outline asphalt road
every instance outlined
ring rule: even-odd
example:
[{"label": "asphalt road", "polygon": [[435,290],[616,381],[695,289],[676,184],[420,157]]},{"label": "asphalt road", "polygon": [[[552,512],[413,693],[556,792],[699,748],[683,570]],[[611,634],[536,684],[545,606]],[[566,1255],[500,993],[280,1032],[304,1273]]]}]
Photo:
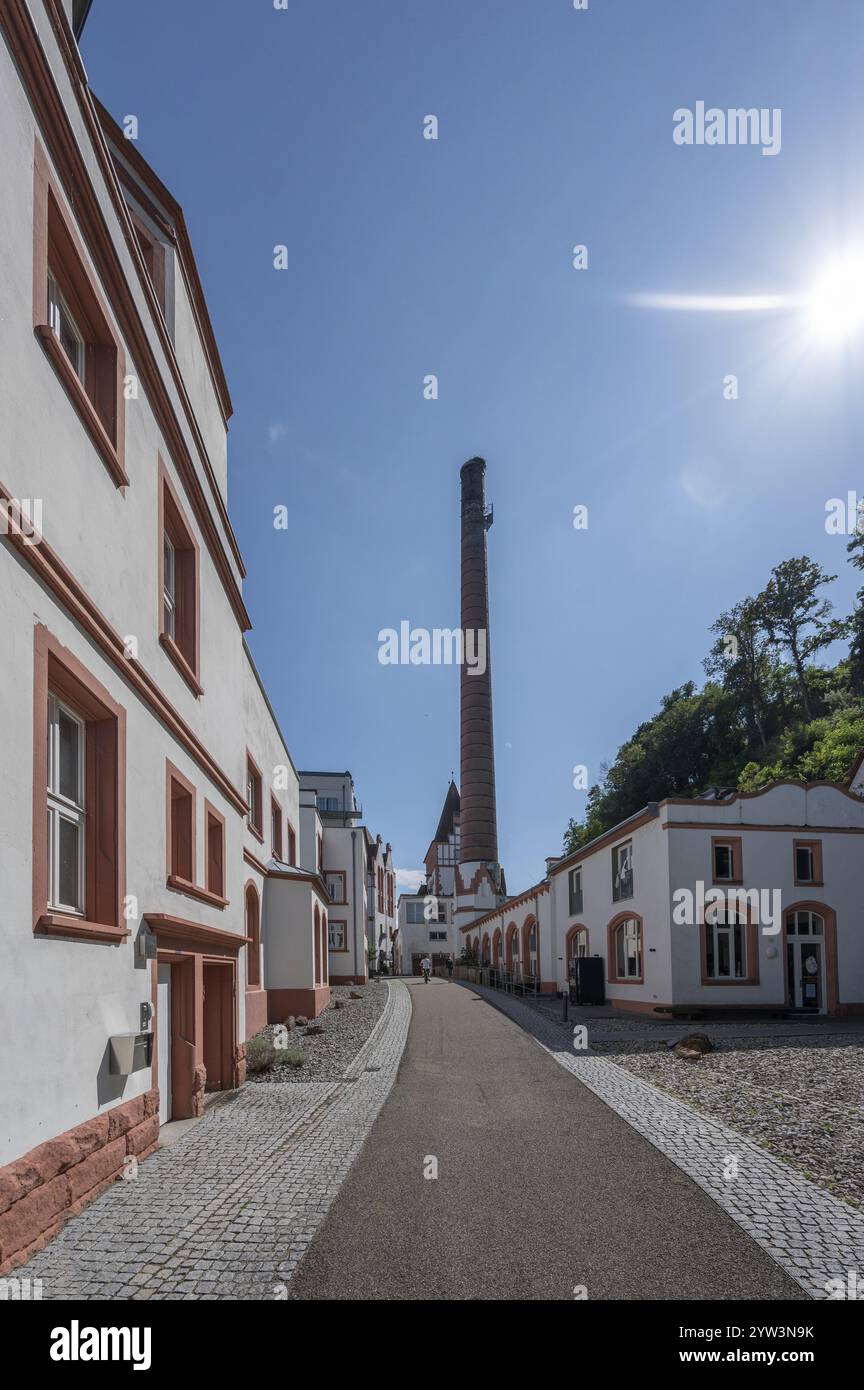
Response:
[{"label": "asphalt road", "polygon": [[[515,1024],[466,988],[436,980],[410,982],[414,1013],[398,1078],[361,1154],[295,1276],[290,1296],[301,1299],[571,1300],[576,1286],[584,1286],[589,1299],[803,1299],[806,1295],[691,1180],[553,1060]],[[438,1159],[438,1179],[423,1178],[428,1156]]]}]

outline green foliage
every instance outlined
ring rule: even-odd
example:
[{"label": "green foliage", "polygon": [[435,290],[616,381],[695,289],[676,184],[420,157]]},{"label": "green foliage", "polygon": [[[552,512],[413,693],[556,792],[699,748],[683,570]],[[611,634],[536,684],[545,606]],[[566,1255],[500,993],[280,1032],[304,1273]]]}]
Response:
[{"label": "green foliage", "polygon": [[[762,594],[744,599],[720,615],[710,630],[716,637],[704,664],[708,679],[701,690],[691,681],[662,698],[660,709],[621,746],[612,765],[603,766],[601,780],[589,790],[584,822],[570,821],[564,834],[564,853],[570,853],[651,803],[667,796],[692,797],[710,786],[754,790],[777,778],[844,781],[864,739],[864,588],[858,593],[858,606],[850,619],[836,619],[821,592],[833,579],[805,555],[776,565]],[[814,659],[829,644],[850,635],[850,655],[833,668],[816,666]],[[862,533],[849,542],[850,562],[864,570],[864,537]]]},{"label": "green foliage", "polygon": [[303,1051],[299,1049],[291,1050],[280,1049],[276,1058],[276,1065],[282,1067],[289,1067],[293,1069],[300,1069],[304,1064],[306,1059]]},{"label": "green foliage", "polygon": [[463,948],[460,958],[460,963],[465,966],[474,967],[479,967],[479,956],[477,948],[472,945],[468,945]]},{"label": "green foliage", "polygon": [[277,1060],[277,1051],[270,1039],[257,1035],[250,1039],[246,1045],[246,1056],[247,1072],[253,1074],[264,1073],[272,1069]]}]

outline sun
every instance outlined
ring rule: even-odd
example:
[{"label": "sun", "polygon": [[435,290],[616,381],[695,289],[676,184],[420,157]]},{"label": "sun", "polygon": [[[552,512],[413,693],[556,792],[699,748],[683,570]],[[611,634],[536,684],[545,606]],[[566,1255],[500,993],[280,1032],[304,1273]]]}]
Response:
[{"label": "sun", "polygon": [[847,340],[864,327],[864,248],[848,252],[825,266],[806,298],[806,307],[811,330],[815,337],[826,343],[837,343]]}]

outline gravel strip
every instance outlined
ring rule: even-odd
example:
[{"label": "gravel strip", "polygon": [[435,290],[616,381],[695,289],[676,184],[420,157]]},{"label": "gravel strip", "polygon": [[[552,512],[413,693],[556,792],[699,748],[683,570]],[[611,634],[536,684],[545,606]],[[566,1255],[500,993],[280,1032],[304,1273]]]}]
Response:
[{"label": "gravel strip", "polygon": [[[259,1084],[280,1084],[341,1079],[367,1040],[381,1015],[387,999],[387,983],[377,979],[364,986],[331,986],[331,1002],[318,1018],[310,1021],[310,1026],[324,1028],[322,1034],[308,1034],[303,1027],[292,1029],[288,1051],[302,1051],[305,1060],[299,1068],[285,1065],[274,1067],[270,1072],[249,1074],[248,1081]],[[280,1032],[279,1025],[269,1025],[256,1036],[272,1039]],[[345,1007],[337,1009],[333,1004],[343,1000]],[[360,999],[351,999],[352,992],[361,995]]]},{"label": "gravel strip", "polygon": [[864,1207],[864,1050],[859,1036],[836,1034],[823,1039],[789,1040],[774,1044],[764,1039],[738,1039],[714,1043],[715,1050],[696,1062],[687,1062],[647,1041],[635,1051],[632,1043],[600,1043],[591,1052],[607,1055],[622,1068],[732,1127],[797,1169],[813,1183],[852,1205]]}]

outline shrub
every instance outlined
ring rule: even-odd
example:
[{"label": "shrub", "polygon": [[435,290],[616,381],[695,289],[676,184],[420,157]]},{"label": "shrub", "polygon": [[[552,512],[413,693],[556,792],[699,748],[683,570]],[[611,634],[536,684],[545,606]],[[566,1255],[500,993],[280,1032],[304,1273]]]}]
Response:
[{"label": "shrub", "polygon": [[276,1065],[280,1067],[290,1067],[297,1070],[305,1064],[305,1055],[303,1051],[298,1049],[292,1050],[281,1050],[276,1059]]},{"label": "shrub", "polygon": [[264,1073],[271,1070],[276,1060],[277,1052],[272,1043],[267,1037],[257,1036],[249,1040],[246,1045],[246,1054],[247,1072],[254,1074]]}]

